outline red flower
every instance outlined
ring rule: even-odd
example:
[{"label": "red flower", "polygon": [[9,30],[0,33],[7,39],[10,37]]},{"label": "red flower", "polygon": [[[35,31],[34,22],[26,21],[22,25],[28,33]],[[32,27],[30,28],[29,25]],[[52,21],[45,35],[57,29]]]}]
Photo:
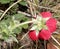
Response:
[{"label": "red flower", "polygon": [[39,13],[41,14],[43,18],[52,17],[52,14],[49,12],[43,12]]},{"label": "red flower", "polygon": [[[52,14],[49,12],[42,12],[41,14],[43,18],[48,18],[50,19],[46,20],[45,24],[43,24],[47,26],[47,29],[42,28],[39,32],[39,35],[38,33],[37,35],[35,30],[31,30],[29,33],[29,37],[34,41],[34,40],[38,40],[39,37],[39,39],[48,40],[51,36],[51,34],[55,31],[56,31],[57,24],[57,20],[53,18],[52,19]],[[34,22],[33,21],[33,23],[34,23]]]},{"label": "red flower", "polygon": [[30,32],[29,30],[29,36],[33,41],[38,40],[38,33],[37,35],[35,30],[31,30]]},{"label": "red flower", "polygon": [[56,19],[55,19],[51,17],[52,15],[50,12],[42,12],[41,14],[43,18],[45,18],[50,17],[46,22],[46,26],[49,28],[46,30],[41,30],[41,32],[39,34],[39,38],[41,39],[48,40],[51,36],[51,35],[55,30],[56,32],[57,23]]},{"label": "red flower", "polygon": [[52,19],[52,14],[49,12],[42,12],[41,14],[43,18],[51,17],[46,21],[46,24],[48,28],[48,30],[50,30],[52,34],[55,30],[56,32],[57,25],[56,27],[57,21],[57,20],[53,18]]},{"label": "red flower", "polygon": [[48,30],[42,29],[39,33],[39,39],[48,40],[51,36],[51,32]]},{"label": "red flower", "polygon": [[48,19],[50,20],[47,20],[46,24],[48,28],[48,30],[52,31],[51,32],[52,34],[55,30],[56,31],[57,26],[57,22],[56,19],[52,18]]}]

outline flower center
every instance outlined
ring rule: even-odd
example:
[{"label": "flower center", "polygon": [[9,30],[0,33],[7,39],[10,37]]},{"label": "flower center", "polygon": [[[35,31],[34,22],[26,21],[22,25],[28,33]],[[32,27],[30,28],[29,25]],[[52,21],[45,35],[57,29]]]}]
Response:
[{"label": "flower center", "polygon": [[49,18],[42,18],[41,16],[37,16],[37,18],[36,19],[32,19],[32,20],[36,20],[37,21],[33,22],[33,26],[32,26],[31,30],[36,30],[40,31],[42,29],[47,29],[46,22]]},{"label": "flower center", "polygon": [[37,29],[39,30],[43,29],[47,29],[46,22],[49,18],[43,18],[39,16],[37,16],[36,21]]}]

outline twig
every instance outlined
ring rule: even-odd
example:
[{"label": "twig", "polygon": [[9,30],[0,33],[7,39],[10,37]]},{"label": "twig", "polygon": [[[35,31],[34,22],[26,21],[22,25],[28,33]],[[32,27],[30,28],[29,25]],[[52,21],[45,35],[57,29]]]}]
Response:
[{"label": "twig", "polygon": [[36,40],[36,49],[38,49],[38,40]]},{"label": "twig", "polygon": [[30,17],[31,15],[27,13],[20,11],[17,12],[20,13],[24,15],[26,15]]},{"label": "twig", "polygon": [[0,21],[8,11],[8,10],[21,1],[22,0],[18,0],[18,1],[14,3],[8,8],[7,8],[0,18]]},{"label": "twig", "polygon": [[33,9],[33,8],[30,1],[28,0],[27,1],[30,7],[30,11],[32,16],[34,16]]},{"label": "twig", "polygon": [[31,16],[33,15],[20,11],[17,11],[17,12],[22,14],[25,15],[26,15],[26,17],[32,18],[36,18]]},{"label": "twig", "polygon": [[52,36],[51,37],[60,47],[60,43]]},{"label": "twig", "polygon": [[29,31],[25,34],[24,34],[20,41],[22,41],[24,38],[29,32]]},{"label": "twig", "polygon": [[55,48],[59,49],[59,47],[58,47],[52,43],[52,42],[48,40],[50,44],[52,44]]},{"label": "twig", "polygon": [[19,49],[21,49],[26,46],[30,44],[29,43],[27,44],[26,44],[20,47]]},{"label": "twig", "polygon": [[51,10],[55,12],[60,12],[60,10],[57,10],[52,8],[41,6],[39,6],[35,4],[30,2],[31,4],[37,7],[47,9]]},{"label": "twig", "polygon": [[56,45],[52,45],[54,46],[58,49],[59,49]]},{"label": "twig", "polygon": [[45,39],[44,42],[44,48],[47,49],[47,43]]}]

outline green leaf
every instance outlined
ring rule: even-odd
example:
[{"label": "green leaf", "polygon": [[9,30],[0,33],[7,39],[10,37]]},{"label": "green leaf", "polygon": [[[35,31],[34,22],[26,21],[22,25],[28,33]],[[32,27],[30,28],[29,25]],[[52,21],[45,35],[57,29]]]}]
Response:
[{"label": "green leaf", "polygon": [[18,43],[18,39],[17,41],[16,37],[12,36],[13,37],[10,37],[4,41],[8,43],[9,43],[14,41]]},{"label": "green leaf", "polygon": [[29,18],[22,14],[16,14],[11,17],[15,17],[15,20],[19,20],[22,21],[20,20],[27,21],[29,20]]},{"label": "green leaf", "polygon": [[0,0],[1,3],[4,4],[9,3],[11,1],[9,0]]},{"label": "green leaf", "polygon": [[[31,20],[27,17],[24,16],[26,15],[20,14],[15,14],[13,15],[5,15],[4,19],[1,21],[0,22],[0,35],[2,35],[2,38],[0,38],[1,39],[3,39],[5,41],[9,40],[9,37],[14,37],[14,41],[18,42],[16,38],[16,34],[19,34],[21,32],[22,28],[26,28],[24,29],[28,28],[28,24],[22,25],[24,26],[20,26],[16,28],[14,28],[15,27],[17,27],[15,26],[26,21]],[[13,27],[14,29],[13,31]],[[21,23],[21,21],[22,21],[22,22]]]},{"label": "green leaf", "polygon": [[2,4],[6,4],[12,2],[10,1],[15,1],[13,0],[0,0],[1,5]]},{"label": "green leaf", "polygon": [[24,6],[28,5],[27,4],[27,2],[26,1],[22,1],[18,3]]},{"label": "green leaf", "polygon": [[2,30],[2,32],[6,33],[8,36],[9,31],[8,27],[5,22],[1,22],[3,23],[0,23],[0,27]]},{"label": "green leaf", "polygon": [[2,33],[2,38],[0,39],[6,40],[10,37],[4,33]]},{"label": "green leaf", "polygon": [[22,28],[27,29],[28,28],[28,24],[26,24],[22,26]]},{"label": "green leaf", "polygon": [[20,33],[22,29],[21,27],[18,27],[16,28],[12,31],[16,34]]},{"label": "green leaf", "polygon": [[25,15],[21,14],[16,14],[12,16],[15,17],[15,20],[22,20]]}]

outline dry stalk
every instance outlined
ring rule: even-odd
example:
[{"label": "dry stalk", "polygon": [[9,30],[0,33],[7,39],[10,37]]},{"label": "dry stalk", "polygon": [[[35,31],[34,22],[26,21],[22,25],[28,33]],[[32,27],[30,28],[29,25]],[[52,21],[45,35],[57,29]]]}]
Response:
[{"label": "dry stalk", "polygon": [[0,18],[0,21],[8,11],[8,10],[21,1],[22,0],[18,0],[18,1],[14,3],[8,8],[7,8]]}]

